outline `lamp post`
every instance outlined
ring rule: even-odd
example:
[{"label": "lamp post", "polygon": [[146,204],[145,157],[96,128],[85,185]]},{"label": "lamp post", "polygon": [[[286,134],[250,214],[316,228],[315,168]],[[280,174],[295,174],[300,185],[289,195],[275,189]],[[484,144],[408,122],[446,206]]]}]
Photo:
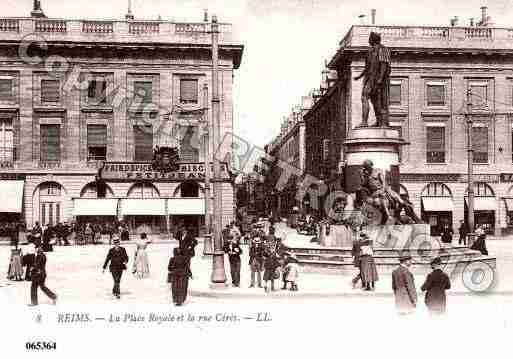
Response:
[{"label": "lamp post", "polygon": [[467,133],[467,152],[468,178],[467,183],[468,189],[467,218],[467,222],[469,233],[468,232],[469,245],[471,245],[475,235],[474,230],[474,191],[473,168],[473,154],[472,131],[473,122],[472,115],[472,109],[471,90],[467,90],[467,111],[466,115]]},{"label": "lamp post", "polygon": [[205,200],[205,227],[204,242],[203,255],[211,255],[213,250],[211,220],[211,207],[210,203],[211,199],[211,173],[210,152],[209,145],[210,147],[209,135],[211,131],[211,121],[209,121],[208,112],[208,85],[204,83],[203,90],[204,111],[203,114],[203,141],[204,157],[205,179],[204,184],[205,188],[204,192]]},{"label": "lamp post", "polygon": [[215,155],[215,149],[221,142],[220,129],[221,131],[220,110],[219,85],[219,60],[218,55],[219,27],[216,16],[212,16],[211,30],[212,40],[212,106],[213,122],[212,120],[214,150],[213,155],[214,169],[212,182],[213,182],[214,203],[213,207],[215,210],[213,214],[214,240],[212,264],[211,287],[226,287],[226,278],[224,263],[224,253],[222,249],[222,195],[221,180],[220,176],[221,168],[220,160]]}]

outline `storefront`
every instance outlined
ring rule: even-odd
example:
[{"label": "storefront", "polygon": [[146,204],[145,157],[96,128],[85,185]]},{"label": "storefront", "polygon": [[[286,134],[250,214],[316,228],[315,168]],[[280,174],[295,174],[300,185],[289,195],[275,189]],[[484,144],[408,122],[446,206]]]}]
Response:
[{"label": "storefront", "polygon": [[23,204],[24,180],[0,180],[0,241],[7,240],[7,232],[4,233],[4,226],[7,225],[18,224],[23,222],[22,214],[23,210]]},{"label": "storefront", "polygon": [[118,206],[118,199],[108,198],[73,198],[73,209],[72,213],[78,225],[93,224],[98,224],[103,227],[106,225],[112,226],[117,222]]},{"label": "storefront", "polygon": [[454,205],[451,191],[444,183],[438,182],[431,182],[423,189],[421,196],[421,219],[430,225],[431,235],[440,236],[444,225],[450,225],[452,228],[453,222],[453,217]]},{"label": "storefront", "polygon": [[[495,234],[495,229],[497,206],[497,200],[494,191],[487,183],[481,182],[476,182],[474,188],[474,221],[476,228],[481,227],[485,229],[486,233],[491,234]],[[465,197],[465,218],[467,218],[468,208],[468,197]]]}]

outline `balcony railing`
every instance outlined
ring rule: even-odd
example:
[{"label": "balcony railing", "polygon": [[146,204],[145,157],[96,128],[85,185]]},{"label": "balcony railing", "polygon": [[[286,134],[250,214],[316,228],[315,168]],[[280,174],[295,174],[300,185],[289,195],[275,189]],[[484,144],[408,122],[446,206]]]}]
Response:
[{"label": "balcony railing", "polygon": [[[205,22],[199,23],[178,23],[167,21],[150,21],[86,20],[45,19],[29,18],[0,18],[0,32],[2,40],[11,41],[19,41],[25,36],[35,32],[43,36],[49,41],[65,41],[91,43],[97,43],[99,37],[103,41],[108,40],[125,44],[142,42],[141,37],[144,36],[144,43],[178,43],[205,44],[210,43],[211,39],[209,34],[210,24]],[[219,23],[219,38],[220,44],[239,44],[233,39],[231,24]]]},{"label": "balcony railing", "polygon": [[376,32],[381,34],[384,45],[394,47],[428,48],[467,49],[513,49],[513,29],[505,28],[474,27],[412,26],[378,26],[354,25],[339,45],[343,47],[364,47],[368,46],[368,39],[370,32]]}]

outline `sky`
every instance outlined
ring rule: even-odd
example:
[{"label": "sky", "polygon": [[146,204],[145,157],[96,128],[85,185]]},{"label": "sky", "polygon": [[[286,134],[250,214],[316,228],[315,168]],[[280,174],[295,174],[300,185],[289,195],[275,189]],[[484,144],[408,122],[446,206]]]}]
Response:
[{"label": "sky", "polygon": [[[513,3],[508,0],[412,0],[408,1],[402,0],[242,0],[132,0],[132,9],[136,18],[156,19],[159,15],[166,20],[203,21],[203,9],[208,9],[210,14],[216,14],[220,22],[229,22],[233,24],[235,35],[245,47],[240,69],[235,72],[234,105],[234,125],[236,134],[257,146],[262,147],[279,134],[282,119],[289,114],[292,106],[299,104],[302,96],[319,87],[324,63],[334,55],[341,40],[353,24],[359,24],[358,15],[365,14],[370,18],[370,9],[375,8],[377,12],[376,21],[378,25],[437,25],[448,26],[450,17],[459,16],[461,26],[468,23],[470,18],[480,19],[482,5],[488,6],[488,11],[497,27],[513,27]],[[44,12],[49,17],[72,18],[125,18],[128,0],[41,0]],[[0,0],[0,16],[28,16],[32,7],[32,0]]]}]

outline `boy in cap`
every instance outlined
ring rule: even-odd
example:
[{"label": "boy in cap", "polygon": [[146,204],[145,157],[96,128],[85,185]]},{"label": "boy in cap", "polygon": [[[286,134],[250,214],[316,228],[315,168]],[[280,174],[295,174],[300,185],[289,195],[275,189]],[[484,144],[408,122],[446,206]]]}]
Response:
[{"label": "boy in cap", "polygon": [[417,295],[413,276],[409,269],[412,264],[412,257],[408,255],[404,255],[399,258],[400,263],[399,267],[394,270],[392,274],[392,287],[395,298],[395,304],[399,314],[409,314],[415,311],[417,300]]},{"label": "boy in cap", "polygon": [[426,305],[431,314],[444,314],[446,309],[446,296],[445,291],[451,288],[450,280],[448,276],[441,268],[442,261],[440,257],[437,257],[432,260],[431,265],[433,271],[429,273],[424,283],[421,288],[422,291],[426,291],[425,300]]},{"label": "boy in cap", "polygon": [[109,269],[112,275],[114,282],[113,290],[113,294],[118,300],[120,297],[120,283],[123,271],[126,270],[128,261],[129,259],[125,248],[120,246],[120,241],[119,237],[115,236],[113,240],[114,246],[109,251],[103,266],[103,274],[110,261]]}]

